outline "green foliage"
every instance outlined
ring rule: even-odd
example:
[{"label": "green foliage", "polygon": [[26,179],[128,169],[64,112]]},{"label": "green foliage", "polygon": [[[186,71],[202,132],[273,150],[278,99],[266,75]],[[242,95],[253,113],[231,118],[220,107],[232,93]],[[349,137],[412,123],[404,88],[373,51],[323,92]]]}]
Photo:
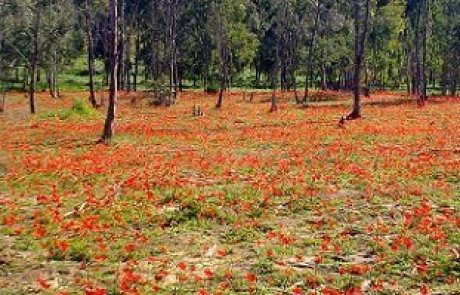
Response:
[{"label": "green foliage", "polygon": [[[354,64],[354,48],[353,1],[309,0],[284,1],[278,0],[219,0],[163,1],[143,0],[139,1],[125,1],[120,9],[120,27],[124,33],[120,35],[120,67],[124,72],[120,74],[122,88],[136,79],[138,89],[144,89],[153,81],[170,81],[171,61],[171,37],[176,38],[178,77],[184,87],[197,87],[216,84],[221,78],[220,44],[223,40],[228,50],[226,62],[232,87],[263,87],[268,85],[270,72],[277,66],[280,80],[289,79],[291,84],[310,72],[313,84],[328,80],[329,86],[348,84]],[[86,9],[86,1],[56,0],[47,1],[25,0],[5,0],[0,6],[0,66],[2,78],[15,86],[27,88],[30,77],[29,71],[34,49],[34,37],[37,32],[38,65],[41,73],[38,90],[49,88],[46,76],[55,76],[60,90],[84,90],[88,89],[87,49],[89,31],[93,40],[95,61],[95,88],[105,87],[107,64],[107,1],[89,1]],[[460,79],[459,4],[458,0],[394,0],[371,0],[371,16],[368,42],[366,48],[366,81],[371,85],[397,85],[409,82],[413,71],[410,65],[414,63],[415,34],[417,23],[427,24],[427,37],[426,72],[434,86],[450,87],[454,93]],[[420,23],[418,12],[425,3],[430,8]],[[168,26],[174,20],[176,34],[172,36]],[[171,3],[175,3],[175,14],[171,15]],[[364,0],[355,0],[363,4]]]},{"label": "green foliage", "polygon": [[76,99],[70,109],[62,109],[60,110],[47,112],[42,114],[41,117],[45,119],[52,118],[57,118],[61,120],[66,120],[82,118],[96,117],[101,114],[93,108],[86,102],[80,99]]}]

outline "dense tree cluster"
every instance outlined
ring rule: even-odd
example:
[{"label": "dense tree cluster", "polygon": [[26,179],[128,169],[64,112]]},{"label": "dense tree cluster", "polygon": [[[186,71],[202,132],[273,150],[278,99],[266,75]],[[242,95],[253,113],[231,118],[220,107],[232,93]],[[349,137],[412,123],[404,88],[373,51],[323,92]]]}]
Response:
[{"label": "dense tree cluster", "polygon": [[[426,99],[428,87],[455,94],[460,77],[460,1],[453,0],[215,0],[117,0],[117,88],[136,91],[141,81],[167,87],[173,100],[185,85],[200,87],[219,93],[217,108],[222,105],[223,92],[230,87],[269,88],[294,91],[297,103],[307,103],[309,88],[338,89],[354,90],[357,97],[362,88],[405,88],[422,102]],[[111,70],[109,0],[0,0],[0,62],[2,80],[20,82],[30,91],[31,111],[35,113],[34,98],[36,80],[45,78],[52,97],[59,97],[59,74],[66,68],[72,68],[76,59],[86,55],[90,101],[96,106],[96,62],[105,64],[104,84],[108,85]],[[276,110],[276,102],[274,98],[272,109]],[[298,94],[300,86],[304,91]]]}]

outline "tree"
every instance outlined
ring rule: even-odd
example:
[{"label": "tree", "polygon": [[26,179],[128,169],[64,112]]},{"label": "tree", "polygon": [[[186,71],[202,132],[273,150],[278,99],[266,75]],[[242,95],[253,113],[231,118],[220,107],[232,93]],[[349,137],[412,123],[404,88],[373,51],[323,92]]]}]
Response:
[{"label": "tree", "polygon": [[30,70],[29,77],[30,75],[29,97],[30,111],[32,114],[36,114],[36,107],[35,102],[37,75],[38,64],[39,60],[40,46],[40,33],[42,22],[41,14],[42,12],[42,7],[41,3],[37,2],[32,7],[33,18],[32,33],[32,39],[31,41],[33,48],[30,54],[29,64],[30,66]]},{"label": "tree", "polygon": [[397,89],[402,85],[405,78],[403,74],[406,72],[407,64],[407,59],[405,59],[405,51],[410,47],[404,39],[404,32],[406,28],[404,15],[405,5],[400,1],[378,1],[374,18],[370,29],[368,43],[369,53],[365,61],[365,79],[366,87],[370,88],[377,85],[381,90],[390,84],[393,88]]},{"label": "tree", "polygon": [[413,69],[413,89],[417,98],[417,102],[421,105],[425,104],[427,99],[426,80],[427,47],[428,30],[429,12],[429,0],[407,0],[406,13],[409,31],[412,35],[412,44],[414,48],[412,53]]},{"label": "tree", "polygon": [[227,26],[226,20],[224,20],[223,10],[224,8],[224,3],[220,3],[213,6],[213,9],[216,20],[216,33],[215,35],[218,41],[217,42],[218,46],[220,69],[219,74],[220,80],[220,84],[218,96],[216,104],[217,109],[221,108],[223,103],[223,97],[224,93],[227,89],[229,67],[229,63],[228,59],[229,57],[228,50],[229,52],[228,43],[228,39],[226,26]]},{"label": "tree", "polygon": [[[311,81],[313,69],[313,55],[316,43],[317,36],[320,24],[320,18],[321,14],[322,6],[323,5],[322,0],[316,0],[314,11],[314,22],[311,30],[310,37],[308,41],[308,50],[307,65],[305,77],[305,89],[304,93],[303,102],[305,105],[307,102],[309,93],[309,89],[311,86]],[[300,103],[300,100],[297,102]]]},{"label": "tree", "polygon": [[43,22],[42,37],[43,40],[41,64],[45,68],[48,87],[50,94],[53,98],[59,98],[59,73],[67,62],[76,57],[79,53],[75,54],[75,42],[74,38],[75,12],[75,6],[72,0],[49,0],[42,13]]},{"label": "tree", "polygon": [[178,12],[178,0],[168,0],[167,27],[169,58],[169,76],[170,86],[171,100],[173,103],[176,101],[178,89],[178,63],[177,58],[178,54],[177,37]]},{"label": "tree", "polygon": [[112,138],[114,134],[114,123],[116,114],[117,94],[117,85],[118,55],[118,5],[117,0],[110,0],[109,5],[109,24],[108,28],[109,44],[110,75],[110,85],[109,104],[103,132],[102,137],[102,141],[109,142]]},{"label": "tree", "polygon": [[438,79],[440,80],[441,92],[442,95],[456,95],[457,88],[460,78],[460,61],[458,57],[460,54],[460,2],[455,0],[444,0],[437,2],[433,2],[432,10],[433,12],[433,25],[432,50],[431,58],[437,66],[436,70],[440,73]]},{"label": "tree", "polygon": [[95,71],[95,62],[94,45],[93,26],[92,9],[91,4],[91,0],[84,0],[84,6],[83,11],[85,23],[84,24],[87,42],[86,44],[87,52],[87,61],[89,84],[89,100],[93,107],[97,108],[97,104],[95,90],[95,77],[94,79]]},{"label": "tree", "polygon": [[[352,111],[347,117],[347,119],[353,120],[361,117],[361,83],[362,67],[364,59],[365,51],[366,40],[368,32],[369,25],[370,11],[370,0],[354,0],[353,4],[354,6],[355,39],[355,53],[354,76],[353,80],[354,82],[353,90],[354,94],[353,107]],[[362,15],[364,10],[364,16]]]},{"label": "tree", "polygon": [[[282,92],[294,90],[297,103],[307,103],[310,89],[314,87],[325,89],[353,91],[353,108],[348,119],[361,117],[361,87],[386,89],[389,85],[396,90],[406,86],[408,91],[413,93],[422,105],[427,99],[427,88],[440,86],[441,94],[456,94],[459,80],[459,5],[457,0],[352,0],[189,0],[125,0],[117,2],[119,13],[117,43],[117,89],[137,90],[143,73],[143,83],[167,90],[168,103],[176,100],[176,94],[185,86],[202,87],[209,91],[217,91],[216,108],[223,107],[225,92],[234,86],[272,89],[271,110],[277,110],[276,94],[279,87]],[[87,73],[90,103],[96,107],[97,60],[105,61],[105,72],[102,85],[109,85],[112,67],[110,57],[111,39],[107,34],[106,0],[2,0],[0,4],[0,51],[5,79],[13,79],[28,91],[31,112],[36,112],[35,91],[39,88],[46,89],[41,79],[44,74],[51,97],[59,98],[59,79],[61,71],[84,54],[87,61]],[[297,80],[300,74],[305,76],[305,91],[302,98],[297,93]],[[74,16],[76,9],[81,11],[77,23]]]},{"label": "tree", "polygon": [[217,51],[219,74],[219,90],[216,104],[216,108],[222,107],[224,93],[230,86],[233,79],[238,73],[243,71],[247,65],[253,61],[258,44],[256,35],[249,31],[247,24],[247,8],[248,2],[245,0],[220,0],[212,3],[211,8],[211,18],[209,22],[209,26],[212,33]]}]

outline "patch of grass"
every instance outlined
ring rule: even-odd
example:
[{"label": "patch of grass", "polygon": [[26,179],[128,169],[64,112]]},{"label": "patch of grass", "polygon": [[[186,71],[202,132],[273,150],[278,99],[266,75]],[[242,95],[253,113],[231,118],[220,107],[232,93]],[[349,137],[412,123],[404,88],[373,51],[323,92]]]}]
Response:
[{"label": "patch of grass", "polygon": [[90,106],[84,101],[81,99],[76,99],[70,109],[63,109],[55,111],[46,112],[41,115],[41,118],[45,119],[56,118],[60,120],[67,120],[75,118],[92,118],[100,116],[99,112]]},{"label": "patch of grass", "polygon": [[68,251],[68,255],[70,259],[70,260],[78,262],[87,262],[91,261],[90,252],[91,254],[91,247],[87,242],[80,240],[76,240],[71,243],[69,248]]}]

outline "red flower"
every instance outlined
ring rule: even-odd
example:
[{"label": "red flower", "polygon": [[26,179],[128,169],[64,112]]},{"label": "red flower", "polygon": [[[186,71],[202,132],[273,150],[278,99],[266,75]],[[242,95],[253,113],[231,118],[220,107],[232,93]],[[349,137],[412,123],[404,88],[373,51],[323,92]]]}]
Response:
[{"label": "red flower", "polygon": [[64,241],[57,241],[56,244],[60,251],[62,252],[66,252],[69,246],[68,242]]},{"label": "red flower", "polygon": [[304,294],[302,289],[298,287],[295,287],[292,292],[292,295],[302,295]]},{"label": "red flower", "polygon": [[97,287],[86,287],[84,293],[85,291],[85,295],[105,295],[107,294],[107,290],[105,288]]},{"label": "red flower", "polygon": [[180,270],[185,271],[187,267],[187,264],[184,262],[179,262],[177,266]]},{"label": "red flower", "polygon": [[421,295],[430,295],[431,293],[429,288],[426,284],[422,284],[420,288],[420,291]]},{"label": "red flower", "polygon": [[41,277],[38,277],[37,280],[37,282],[41,288],[45,289],[49,289],[51,286],[46,280]]},{"label": "red flower", "polygon": [[323,295],[342,295],[341,292],[335,289],[329,288],[323,288],[321,291]]},{"label": "red flower", "polygon": [[124,248],[124,252],[128,253],[132,253],[136,248],[136,245],[133,243],[129,243],[125,245]]},{"label": "red flower", "polygon": [[245,276],[246,281],[247,281],[252,284],[257,282],[257,276],[255,274],[251,273],[247,273]]},{"label": "red flower", "polygon": [[214,272],[211,270],[207,268],[205,270],[204,268],[204,273],[205,275],[208,279],[212,279],[214,276]]},{"label": "red flower", "polygon": [[348,289],[344,292],[344,295],[363,295],[363,292],[361,288],[356,286],[354,287],[352,287]]},{"label": "red flower", "polygon": [[418,263],[417,268],[418,273],[422,276],[426,276],[428,268],[428,265],[426,261],[424,260],[423,260]]},{"label": "red flower", "polygon": [[355,275],[363,275],[369,272],[371,268],[370,267],[370,266],[362,264],[358,264],[356,265],[352,265],[349,270],[349,273]]}]

